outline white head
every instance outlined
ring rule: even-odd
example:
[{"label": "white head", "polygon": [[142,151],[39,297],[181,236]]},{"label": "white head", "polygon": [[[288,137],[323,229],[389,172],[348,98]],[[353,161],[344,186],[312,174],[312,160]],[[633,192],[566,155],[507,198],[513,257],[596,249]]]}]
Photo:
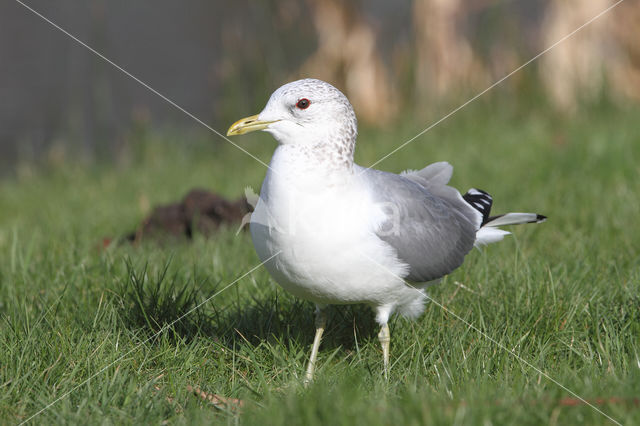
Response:
[{"label": "white head", "polygon": [[277,141],[282,144],[298,144],[317,149],[328,149],[341,151],[352,159],[357,133],[357,123],[354,111],[346,96],[333,86],[323,81],[315,79],[303,79],[286,84],[275,91],[271,96],[266,106],[260,114],[239,120],[229,128],[227,136],[237,135],[259,130],[263,130],[272,134]]}]

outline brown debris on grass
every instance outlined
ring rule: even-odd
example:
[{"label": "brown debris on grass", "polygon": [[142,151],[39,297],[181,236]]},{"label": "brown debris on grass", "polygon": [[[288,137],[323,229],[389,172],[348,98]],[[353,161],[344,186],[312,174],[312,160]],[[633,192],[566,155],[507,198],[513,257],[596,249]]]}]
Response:
[{"label": "brown debris on grass", "polygon": [[138,243],[144,238],[161,239],[168,236],[192,238],[195,233],[200,233],[208,237],[222,225],[240,224],[244,216],[251,211],[251,207],[244,196],[234,200],[229,200],[215,193],[201,189],[193,189],[180,202],[157,206],[153,210],[150,215],[145,218],[135,232],[127,235],[126,239],[134,243]]}]

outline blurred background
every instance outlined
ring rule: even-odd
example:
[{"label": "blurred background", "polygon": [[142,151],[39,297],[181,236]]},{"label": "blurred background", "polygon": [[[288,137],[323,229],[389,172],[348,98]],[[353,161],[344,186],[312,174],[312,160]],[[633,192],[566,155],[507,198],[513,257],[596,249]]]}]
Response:
[{"label": "blurred background", "polygon": [[[117,0],[27,0],[32,7],[222,133],[236,118],[258,112],[271,92],[285,82],[305,76],[328,80],[348,94],[363,126],[379,126],[408,119],[428,125],[548,47],[613,3],[609,0],[437,0],[367,1],[307,0],[223,1]],[[21,166],[73,160],[127,162],[142,131],[172,129],[187,138],[201,136],[223,145],[221,139],[17,3],[9,0],[0,2],[0,175],[13,175]],[[500,85],[500,94],[511,99],[538,102],[560,114],[573,115],[585,105],[604,101],[623,105],[640,101],[640,1],[625,2]]]}]

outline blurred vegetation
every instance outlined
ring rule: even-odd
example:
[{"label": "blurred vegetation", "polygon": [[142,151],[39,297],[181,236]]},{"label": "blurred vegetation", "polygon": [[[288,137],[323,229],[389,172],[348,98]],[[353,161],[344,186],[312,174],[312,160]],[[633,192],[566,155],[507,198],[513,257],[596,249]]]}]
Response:
[{"label": "blurred vegetation", "polygon": [[[605,0],[548,0],[537,2],[522,0],[485,0],[461,1],[418,0],[353,2],[296,0],[227,3],[196,0],[178,6],[170,0],[132,2],[97,0],[84,2],[31,0],[28,4],[222,133],[236,118],[260,111],[270,93],[283,83],[301,77],[323,78],[343,90],[353,103],[362,124],[383,126],[410,119],[427,124],[458,106],[613,4]],[[0,175],[12,174],[18,165],[65,157],[77,161],[130,162],[143,129],[173,133],[177,143],[206,135],[209,131],[24,8],[14,1],[0,4],[0,82]],[[570,117],[603,97],[623,106],[640,98],[640,45],[635,31],[640,21],[639,2],[624,2],[494,89],[520,101],[542,98],[549,108]],[[212,136],[217,144],[225,143]]]}]

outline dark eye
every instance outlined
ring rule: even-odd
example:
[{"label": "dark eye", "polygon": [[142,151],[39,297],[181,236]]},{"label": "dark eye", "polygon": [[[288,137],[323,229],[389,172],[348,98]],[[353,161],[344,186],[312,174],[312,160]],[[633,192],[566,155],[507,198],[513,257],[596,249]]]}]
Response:
[{"label": "dark eye", "polygon": [[296,107],[300,109],[305,109],[309,107],[310,103],[310,101],[306,98],[302,98],[297,102]]}]

